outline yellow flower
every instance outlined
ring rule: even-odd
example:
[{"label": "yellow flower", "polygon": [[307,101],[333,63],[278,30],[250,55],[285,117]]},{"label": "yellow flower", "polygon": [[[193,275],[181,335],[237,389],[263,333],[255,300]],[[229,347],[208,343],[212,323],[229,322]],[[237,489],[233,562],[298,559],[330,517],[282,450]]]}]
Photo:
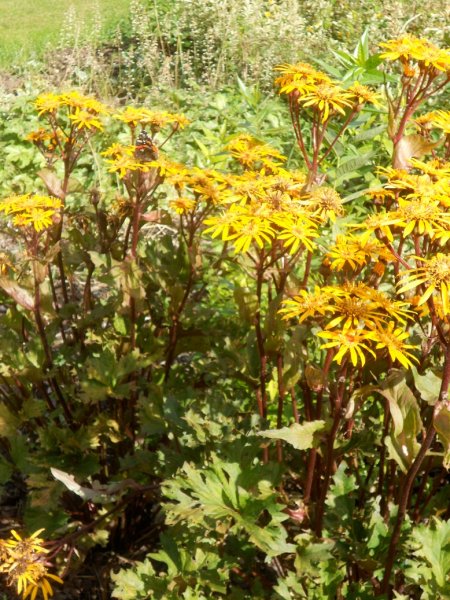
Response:
[{"label": "yellow flower", "polygon": [[174,127],[182,129],[189,123],[188,119],[182,115],[175,114],[163,111],[155,111],[144,108],[137,108],[128,106],[120,112],[113,115],[113,117],[129,125],[130,127],[134,128],[139,124],[144,125],[149,125],[154,132],[169,124]]},{"label": "yellow flower", "polygon": [[297,317],[300,323],[310,317],[323,316],[328,312],[334,313],[334,309],[330,302],[330,295],[327,289],[320,288],[316,286],[312,294],[306,290],[301,290],[290,299],[283,301],[284,308],[280,309],[279,313],[283,315],[284,320]]},{"label": "yellow flower", "polygon": [[296,64],[285,64],[277,66],[275,69],[283,74],[275,80],[275,84],[281,87],[280,93],[286,93],[288,94],[295,90],[301,92],[303,92],[318,83],[330,82],[330,78],[325,73],[318,71],[309,64],[300,62]]},{"label": "yellow flower", "polygon": [[368,87],[359,83],[360,82],[355,82],[346,90],[352,94],[358,105],[366,103],[374,104],[372,105],[376,106],[380,106],[381,95]]},{"label": "yellow flower", "polygon": [[235,253],[241,252],[246,253],[255,242],[259,248],[263,248],[265,242],[270,244],[276,232],[267,220],[256,217],[247,217],[247,216],[234,223],[234,232],[228,236],[228,239],[233,241]]},{"label": "yellow flower", "polygon": [[3,212],[7,215],[13,214],[13,224],[23,228],[31,224],[38,233],[54,224],[54,219],[62,205],[62,201],[54,197],[27,194],[19,196],[12,196],[0,201],[0,212]]},{"label": "yellow flower", "polygon": [[118,143],[114,143],[114,144],[100,154],[106,157],[111,157],[114,159],[125,156],[133,156],[135,148],[132,146],[125,146]]},{"label": "yellow flower", "polygon": [[450,111],[437,110],[429,114],[431,115],[430,122],[433,127],[440,129],[446,134],[450,134]]},{"label": "yellow flower", "polygon": [[322,216],[322,217],[327,218],[334,222],[337,216],[342,216],[344,213],[341,196],[333,188],[326,186],[317,186],[309,194],[309,198],[301,203]]},{"label": "yellow flower", "polygon": [[196,205],[196,201],[191,198],[187,198],[181,197],[176,199],[169,202],[169,206],[177,213],[181,215],[192,211]]},{"label": "yellow flower", "polygon": [[118,172],[120,178],[124,178],[128,173],[136,171],[147,172],[150,167],[150,163],[145,162],[141,162],[135,159],[133,155],[124,154],[111,160],[105,161],[110,164],[108,171],[112,173]]},{"label": "yellow flower", "polygon": [[410,61],[418,62],[423,69],[429,69],[430,67],[439,71],[447,71],[450,67],[450,52],[447,50],[441,50],[427,40],[416,37],[408,34],[398,39],[388,41],[379,44],[382,48],[386,48],[386,51],[381,53],[380,58],[391,61],[398,60],[404,65],[409,66]]},{"label": "yellow flower", "polygon": [[[185,180],[186,183],[199,200],[216,204],[220,203],[226,186],[223,180],[223,176],[217,171],[210,169],[204,169],[194,168],[186,175]],[[177,176],[175,175],[170,177],[170,181],[173,185],[173,177]]]},{"label": "yellow flower", "polygon": [[369,354],[375,358],[376,356],[372,349],[367,345],[367,341],[370,341],[370,331],[361,329],[348,329],[344,331],[322,331],[316,334],[320,337],[333,340],[321,345],[321,349],[338,348],[338,351],[332,359],[340,365],[344,357],[348,354],[351,362],[355,367],[359,365],[364,366],[366,359],[365,354]]},{"label": "yellow flower", "polygon": [[435,237],[436,232],[445,227],[450,227],[450,214],[443,212],[439,207],[439,201],[432,202],[422,199],[410,201],[399,198],[399,206],[398,210],[392,213],[394,217],[399,217],[400,220],[396,226],[403,229],[402,236],[406,237],[413,231],[420,235],[427,235],[431,238]]},{"label": "yellow flower", "polygon": [[352,94],[339,86],[331,82],[327,82],[315,86],[308,92],[299,98],[299,100],[305,108],[311,107],[315,111],[319,112],[322,123],[326,122],[330,117],[337,112],[343,115],[345,114],[345,108],[352,107]]},{"label": "yellow flower", "polygon": [[49,93],[41,95],[37,98],[34,104],[39,116],[48,113],[53,114],[60,108],[66,106],[70,109],[79,110],[84,110],[92,114],[108,114],[111,110],[94,98],[83,95],[76,91],[72,91],[67,93],[57,95],[52,93]]},{"label": "yellow flower", "polygon": [[376,343],[376,350],[386,348],[393,362],[397,360],[406,368],[413,366],[413,361],[418,361],[408,350],[416,347],[409,344],[405,344],[404,340],[408,338],[409,334],[399,327],[391,320],[386,326],[383,326],[378,322],[377,327],[367,336]]},{"label": "yellow flower", "polygon": [[74,113],[68,116],[77,127],[77,129],[99,130],[103,130],[103,125],[97,117],[87,110],[77,107]]},{"label": "yellow flower", "polygon": [[361,236],[362,243],[366,243],[373,232],[380,231],[384,237],[386,237],[389,242],[393,242],[393,235],[391,229],[396,224],[401,222],[401,217],[392,213],[386,212],[379,213],[373,213],[361,224],[350,226],[355,229],[362,229],[364,230]]},{"label": "yellow flower", "polygon": [[48,93],[39,96],[36,100],[34,104],[39,116],[40,116],[46,113],[54,113],[59,107],[63,105],[63,101],[60,95],[57,95],[53,93]]},{"label": "yellow flower", "polygon": [[438,253],[430,259],[419,257],[415,257],[425,265],[407,271],[402,273],[403,280],[398,292],[403,293],[419,286],[423,286],[425,290],[421,295],[418,306],[423,304],[434,294],[440,295],[444,315],[450,314],[450,303],[449,299],[450,287],[450,256],[442,253]]},{"label": "yellow flower", "polygon": [[345,236],[338,236],[335,244],[327,253],[327,257],[331,260],[330,269],[340,271],[345,268],[348,268],[355,271],[365,265],[368,261],[368,255],[364,248],[364,246],[361,242],[361,239],[351,235]]},{"label": "yellow flower", "polygon": [[74,109],[82,109],[97,114],[108,114],[112,111],[102,103],[92,97],[82,95],[77,91],[72,91],[61,95],[62,104]]},{"label": "yellow flower", "polygon": [[316,227],[311,225],[311,222],[303,217],[298,217],[294,219],[292,217],[284,221],[286,223],[279,233],[276,234],[276,238],[283,241],[285,247],[289,249],[289,254],[295,254],[301,245],[305,247],[312,252],[316,245],[311,240],[319,236],[319,234]]},{"label": "yellow flower", "polygon": [[241,134],[228,143],[226,148],[237,161],[246,168],[254,168],[258,165],[266,167],[273,171],[277,169],[286,159],[279,151],[247,134]]},{"label": "yellow flower", "polygon": [[385,315],[380,306],[369,298],[363,295],[348,295],[335,298],[334,305],[334,311],[336,316],[327,324],[326,328],[329,329],[336,327],[342,328],[344,332],[349,329],[353,329],[365,324],[373,324],[378,322],[383,319]]},{"label": "yellow flower", "polygon": [[209,234],[214,238],[221,236],[221,240],[228,240],[231,232],[242,214],[245,213],[245,209],[237,205],[232,205],[228,211],[219,216],[214,217],[210,217],[204,220],[204,224],[210,226],[204,230],[204,234]]},{"label": "yellow flower", "polygon": [[50,581],[54,581],[63,584],[62,579],[55,575],[48,573],[46,563],[46,555],[48,551],[43,545],[44,540],[38,537],[44,529],[40,529],[27,538],[22,538],[16,531],[11,530],[11,538],[0,543],[0,573],[6,574],[8,585],[15,585],[18,594],[22,594],[22,599],[30,598],[35,600],[40,591],[44,600],[48,600],[53,594],[53,590]]}]

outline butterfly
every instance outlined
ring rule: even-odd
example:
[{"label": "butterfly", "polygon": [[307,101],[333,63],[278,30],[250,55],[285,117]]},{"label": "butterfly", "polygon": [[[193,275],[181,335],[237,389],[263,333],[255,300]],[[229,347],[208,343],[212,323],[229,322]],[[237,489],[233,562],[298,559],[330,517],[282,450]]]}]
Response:
[{"label": "butterfly", "polygon": [[135,158],[142,161],[149,161],[156,160],[158,156],[158,149],[149,134],[144,130],[142,130],[137,137],[134,154]]}]

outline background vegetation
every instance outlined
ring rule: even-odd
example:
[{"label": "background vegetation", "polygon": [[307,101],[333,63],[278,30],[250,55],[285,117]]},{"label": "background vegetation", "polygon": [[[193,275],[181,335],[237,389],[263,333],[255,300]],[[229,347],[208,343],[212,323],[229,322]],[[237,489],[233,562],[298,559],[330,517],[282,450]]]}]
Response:
[{"label": "background vegetation", "polygon": [[[0,267],[0,509],[2,517],[0,570],[6,598],[103,599],[201,599],[450,598],[450,523],[448,473],[450,440],[448,307],[449,167],[448,64],[407,49],[407,58],[381,57],[379,43],[411,33],[446,48],[450,43],[448,2],[289,0],[173,0],[105,2],[39,7],[50,29],[34,28],[36,14],[27,3],[12,2],[0,52],[0,182],[2,221]],[[321,107],[313,93],[324,81],[332,95]],[[309,63],[306,89],[301,89],[304,72],[285,64]],[[438,261],[425,278],[426,261]]]}]

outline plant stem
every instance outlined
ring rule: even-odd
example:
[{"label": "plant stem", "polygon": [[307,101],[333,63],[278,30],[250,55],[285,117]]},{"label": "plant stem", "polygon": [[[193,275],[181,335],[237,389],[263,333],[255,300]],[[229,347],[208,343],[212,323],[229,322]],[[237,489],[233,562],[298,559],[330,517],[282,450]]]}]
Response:
[{"label": "plant stem", "polygon": [[338,379],[338,388],[333,403],[333,421],[331,430],[328,436],[327,443],[325,471],[316,517],[316,535],[321,538],[326,498],[333,469],[334,457],[334,444],[336,437],[342,418],[342,414],[341,410],[343,403],[343,398],[345,390],[345,386],[347,369],[347,363],[343,363]]},{"label": "plant stem", "polygon": [[[282,427],[283,413],[285,393],[285,389],[283,379],[283,358],[280,352],[277,355],[277,367],[278,389],[278,396],[277,419],[277,428],[279,429]],[[283,459],[283,455],[282,446],[281,440],[277,440],[277,458],[279,463],[281,463]]]},{"label": "plant stem", "polygon": [[424,440],[416,457],[409,469],[404,480],[400,495],[397,517],[393,532],[391,538],[386,561],[385,571],[380,590],[380,594],[385,594],[389,591],[391,574],[393,569],[398,544],[400,540],[401,528],[406,515],[413,485],[416,476],[434,439],[436,431],[434,427],[434,418],[445,405],[448,401],[448,390],[450,382],[450,342],[447,343],[442,382],[438,400],[434,406],[433,415],[428,426]]}]

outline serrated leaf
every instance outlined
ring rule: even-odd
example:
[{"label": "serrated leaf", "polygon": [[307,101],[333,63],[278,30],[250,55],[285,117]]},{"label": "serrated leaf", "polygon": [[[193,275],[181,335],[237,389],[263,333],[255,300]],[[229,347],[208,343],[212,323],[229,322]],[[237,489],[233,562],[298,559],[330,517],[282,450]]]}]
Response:
[{"label": "serrated leaf", "polygon": [[[280,524],[289,517],[283,512],[284,506],[278,502],[274,489],[270,495],[265,488],[261,494],[255,486],[255,479],[259,474],[262,481],[266,480],[260,467],[249,468],[244,472],[238,463],[224,462],[214,455],[211,462],[201,469],[189,463],[184,464],[177,477],[163,483],[163,493],[171,502],[165,504],[166,521],[169,525],[185,521],[191,524],[199,524],[209,528],[219,525],[221,534],[241,536],[244,531],[251,542],[270,557],[293,551],[295,547],[286,542],[287,532]],[[264,527],[260,527],[259,520],[262,513],[271,517]]]},{"label": "serrated leaf", "polygon": [[449,598],[450,594],[449,584],[450,578],[450,521],[443,521],[437,518],[433,518],[428,525],[420,525],[414,529],[410,537],[411,545],[415,548],[414,555],[418,557],[420,561],[414,561],[412,565],[419,573],[423,573],[422,568],[423,559],[427,562],[430,568],[427,568],[425,572],[424,583],[427,590],[432,592],[434,597]]}]

